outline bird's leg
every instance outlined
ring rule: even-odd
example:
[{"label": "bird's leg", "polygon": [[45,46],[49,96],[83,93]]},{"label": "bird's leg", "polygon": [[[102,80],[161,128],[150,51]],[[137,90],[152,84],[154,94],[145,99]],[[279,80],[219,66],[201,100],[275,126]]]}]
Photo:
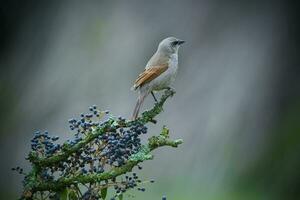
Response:
[{"label": "bird's leg", "polygon": [[158,102],[158,101],[153,92],[154,91],[151,91],[151,95],[152,95],[156,103]]},{"label": "bird's leg", "polygon": [[[151,91],[151,94],[154,99],[157,104],[158,102],[158,101],[156,97],[155,96],[153,91]],[[157,121],[153,119],[150,121],[155,124],[157,123]],[[163,108],[162,109],[163,111]]]}]

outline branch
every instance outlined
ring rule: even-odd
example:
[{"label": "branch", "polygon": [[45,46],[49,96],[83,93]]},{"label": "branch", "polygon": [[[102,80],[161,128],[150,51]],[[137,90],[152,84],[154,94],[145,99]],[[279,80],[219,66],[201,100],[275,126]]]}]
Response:
[{"label": "branch", "polygon": [[159,102],[155,103],[154,107],[151,110],[143,112],[142,115],[142,117],[137,118],[136,121],[138,121],[144,124],[149,123],[147,122],[152,122],[156,123],[156,120],[155,122],[154,118],[163,111],[163,106],[165,102],[168,98],[173,96],[175,93],[175,91],[170,88],[166,90],[165,91],[161,98]]},{"label": "branch", "polygon": [[[157,102],[153,108],[151,110],[143,112],[141,117],[133,121],[128,121],[124,123],[120,123],[120,121],[116,121],[114,119],[110,119],[105,126],[103,126],[90,134],[83,140],[72,146],[65,144],[64,143],[63,150],[63,151],[58,154],[46,158],[42,157],[42,158],[37,155],[36,153],[32,152],[29,154],[28,159],[31,162],[39,168],[52,166],[58,163],[66,160],[70,156],[74,153],[78,151],[86,145],[106,132],[107,132],[111,131],[112,127],[114,129],[120,127],[128,127],[137,122],[144,124],[155,121],[154,119],[158,114],[162,112],[164,103],[167,99],[175,94],[175,90],[167,89],[169,90],[165,90],[165,92],[162,96],[159,102]],[[112,125],[116,122],[119,124],[115,125]]]},{"label": "branch", "polygon": [[131,154],[125,163],[118,167],[112,166],[112,168],[105,172],[99,173],[86,174],[82,173],[73,175],[69,177],[61,177],[56,180],[46,180],[39,178],[44,169],[58,166],[61,163],[65,162],[76,153],[83,151],[88,145],[103,135],[104,136],[111,133],[115,133],[122,128],[128,128],[127,130],[135,127],[139,128],[149,122],[156,122],[154,119],[157,115],[163,111],[163,106],[166,100],[175,94],[175,90],[167,89],[161,97],[160,101],[156,103],[151,110],[143,112],[141,116],[133,121],[127,121],[124,119],[119,119],[111,118],[103,124],[91,131],[81,140],[74,144],[64,143],[58,152],[48,157],[39,155],[37,151],[31,151],[29,154],[28,159],[32,164],[32,171],[25,176],[24,192],[22,198],[27,199],[31,199],[32,195],[38,192],[46,191],[53,192],[59,192],[68,187],[74,185],[90,183],[99,183],[102,181],[112,180],[117,177],[128,172],[132,171],[133,167],[146,160],[152,159],[154,157],[149,153],[159,147],[166,146],[176,147],[184,141],[180,140],[169,140],[169,130],[164,126],[159,136],[153,136],[148,139],[148,143],[141,146],[137,153]]},{"label": "branch", "polygon": [[166,146],[177,147],[184,141],[180,140],[169,140],[167,135],[165,135],[166,131],[168,132],[168,129],[164,127],[160,135],[158,136],[153,136],[148,139],[148,144],[142,147],[139,152],[131,156],[129,160],[125,164],[120,167],[116,167],[107,172],[99,174],[80,175],[67,178],[62,178],[56,181],[49,181],[46,183],[41,182],[35,185],[31,188],[31,192],[42,191],[58,191],[66,187],[80,183],[82,184],[99,182],[112,179],[118,176],[126,173],[132,171],[133,167],[146,160],[152,159],[153,156],[149,154],[152,151],[159,147]]}]

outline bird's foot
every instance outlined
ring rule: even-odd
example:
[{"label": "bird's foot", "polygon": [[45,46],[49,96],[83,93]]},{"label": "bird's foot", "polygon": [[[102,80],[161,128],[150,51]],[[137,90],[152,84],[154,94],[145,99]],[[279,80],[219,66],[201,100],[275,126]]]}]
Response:
[{"label": "bird's foot", "polygon": [[165,88],[170,91],[175,91],[175,88],[171,86]]},{"label": "bird's foot", "polygon": [[166,88],[166,92],[168,93],[172,93],[171,94],[172,97],[176,92],[174,87],[169,86],[169,87]]}]

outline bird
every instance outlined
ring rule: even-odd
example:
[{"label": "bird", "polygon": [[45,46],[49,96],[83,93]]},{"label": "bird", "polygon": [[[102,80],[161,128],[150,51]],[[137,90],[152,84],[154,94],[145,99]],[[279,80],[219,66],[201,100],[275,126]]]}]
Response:
[{"label": "bird", "polygon": [[155,101],[158,102],[153,92],[156,91],[172,88],[172,84],[174,81],[177,73],[178,67],[178,48],[186,41],[172,37],[167,37],[160,42],[156,51],[147,63],[145,68],[143,72],[139,74],[133,85],[131,89],[134,90],[138,90],[138,96],[136,104],[132,116],[132,120],[137,120],[140,109],[146,97],[151,93]]}]

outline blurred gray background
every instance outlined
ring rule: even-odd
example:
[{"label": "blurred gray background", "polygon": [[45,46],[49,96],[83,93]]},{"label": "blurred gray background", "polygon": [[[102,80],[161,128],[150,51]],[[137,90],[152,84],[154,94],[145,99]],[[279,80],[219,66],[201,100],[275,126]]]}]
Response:
[{"label": "blurred gray background", "polygon": [[[225,1],[211,0],[189,1],[54,1],[1,1],[0,14],[1,18],[0,77],[0,149],[1,162],[0,199],[16,199],[22,190],[22,177],[9,170],[16,165],[29,169],[29,164],[25,159],[30,147],[30,140],[35,130],[48,130],[51,134],[60,136],[64,139],[71,137],[67,122],[70,117],[76,117],[94,103],[104,110],[109,109],[113,114],[127,117],[131,115],[137,96],[130,88],[137,75],[143,70],[146,63],[156,49],[159,42],[166,37],[173,36],[186,40],[179,52],[179,70],[175,85],[177,94],[166,103],[163,114],[158,117],[159,124],[150,127],[149,135],[158,133],[164,123],[171,129],[171,138],[182,138],[185,142],[179,149],[164,148],[156,151],[154,161],[143,163],[144,169],[141,174],[145,179],[154,178],[157,183],[146,186],[147,193],[131,192],[139,199],[159,199],[165,194],[170,200],[221,199],[299,199],[300,171],[299,141],[300,97],[299,60],[297,16],[298,5],[287,1]],[[148,98],[142,110],[150,108],[153,104],[153,98]]]}]

